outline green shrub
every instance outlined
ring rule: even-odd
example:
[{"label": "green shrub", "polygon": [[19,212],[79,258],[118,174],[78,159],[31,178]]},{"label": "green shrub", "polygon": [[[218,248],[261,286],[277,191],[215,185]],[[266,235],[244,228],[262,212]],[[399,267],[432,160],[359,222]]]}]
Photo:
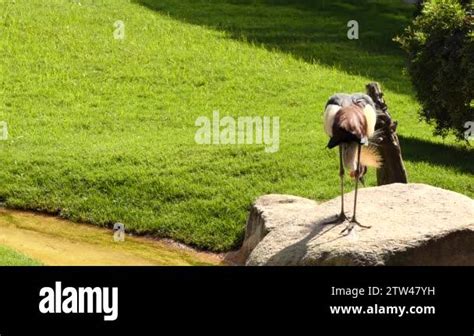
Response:
[{"label": "green shrub", "polygon": [[459,139],[463,138],[465,121],[474,120],[474,54],[473,17],[468,5],[461,1],[449,0],[432,0],[424,2],[421,12],[414,20],[411,26],[406,29],[403,35],[395,39],[408,54],[409,63],[408,70],[418,98],[422,106],[421,114],[422,118],[435,125],[435,134],[445,136],[452,130]]}]

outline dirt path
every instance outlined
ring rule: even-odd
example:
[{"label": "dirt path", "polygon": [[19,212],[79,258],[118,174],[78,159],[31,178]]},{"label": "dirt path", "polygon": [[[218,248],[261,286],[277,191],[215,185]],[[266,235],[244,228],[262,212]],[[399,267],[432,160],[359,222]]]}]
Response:
[{"label": "dirt path", "polygon": [[26,212],[9,210],[0,208],[0,244],[14,249],[46,265],[216,265],[223,264],[223,257],[219,255],[197,251],[164,241],[160,241],[142,237],[134,237],[127,235],[125,242],[117,243],[113,241],[112,231],[88,225],[74,223],[53,217]]}]

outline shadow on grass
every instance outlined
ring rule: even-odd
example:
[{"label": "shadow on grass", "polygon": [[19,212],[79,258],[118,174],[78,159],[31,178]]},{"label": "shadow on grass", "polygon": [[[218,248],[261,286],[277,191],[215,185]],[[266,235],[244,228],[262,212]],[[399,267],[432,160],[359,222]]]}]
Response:
[{"label": "shadow on grass", "polygon": [[[226,32],[232,38],[252,42],[268,49],[281,51],[308,62],[318,62],[324,65],[337,67],[351,74],[362,75],[380,82],[389,89],[406,94],[411,90],[408,79],[403,75],[404,59],[398,47],[392,40],[410,21],[414,8],[405,4],[400,0],[322,0],[318,1],[304,0],[133,0],[153,10],[167,14],[171,17],[189,23],[208,27]],[[359,23],[360,35],[358,40],[348,40],[347,35],[347,22],[356,19]]]},{"label": "shadow on grass", "polygon": [[400,143],[404,160],[415,162],[426,162],[431,164],[455,169],[457,171],[465,173],[474,174],[474,167],[472,164],[472,159],[474,151],[466,148],[452,146],[439,143],[434,143],[424,140],[414,138],[399,136]]}]

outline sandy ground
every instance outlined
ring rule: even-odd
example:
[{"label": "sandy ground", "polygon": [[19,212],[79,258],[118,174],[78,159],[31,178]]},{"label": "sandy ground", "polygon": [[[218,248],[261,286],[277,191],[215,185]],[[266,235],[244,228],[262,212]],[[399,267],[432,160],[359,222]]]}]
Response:
[{"label": "sandy ground", "polygon": [[0,208],[0,244],[14,249],[46,265],[200,265],[225,265],[224,256],[210,253],[196,251],[188,247],[167,241],[127,235],[124,242],[114,242],[112,230],[105,229],[83,224],[78,224],[65,220],[40,214],[4,209]]}]

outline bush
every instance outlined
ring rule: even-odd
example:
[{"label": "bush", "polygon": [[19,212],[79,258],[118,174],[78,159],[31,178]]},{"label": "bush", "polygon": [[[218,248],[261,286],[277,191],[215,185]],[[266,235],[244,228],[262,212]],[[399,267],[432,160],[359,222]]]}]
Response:
[{"label": "bush", "polygon": [[427,121],[435,125],[435,134],[445,136],[452,130],[459,139],[463,138],[465,121],[474,121],[474,49],[473,18],[472,13],[465,1],[445,0],[433,0],[424,2],[421,12],[403,34],[395,39],[408,54],[409,61],[408,70],[418,98],[422,106],[421,116]]}]

